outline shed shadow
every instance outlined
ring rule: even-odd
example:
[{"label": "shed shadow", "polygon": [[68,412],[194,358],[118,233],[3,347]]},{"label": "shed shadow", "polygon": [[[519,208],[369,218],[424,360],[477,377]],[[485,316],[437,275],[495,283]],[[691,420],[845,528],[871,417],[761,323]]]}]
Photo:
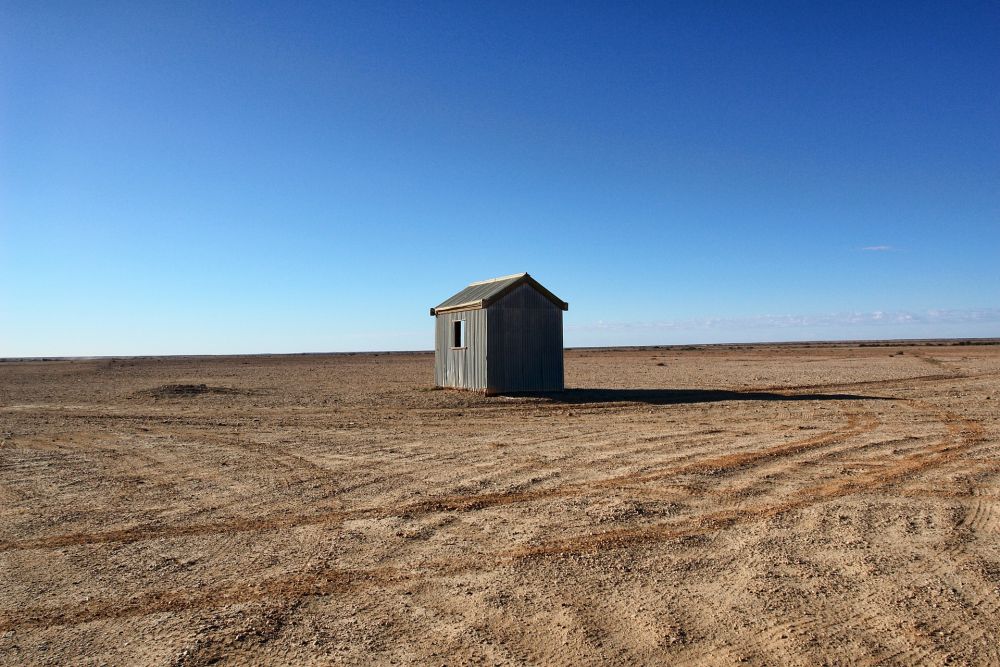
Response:
[{"label": "shed shadow", "polygon": [[556,403],[574,404],[619,403],[631,402],[658,405],[706,403],[732,401],[849,401],[872,400],[897,400],[891,397],[874,396],[840,393],[806,393],[786,394],[774,392],[722,390],[716,389],[622,389],[600,388],[571,388],[560,392],[506,393],[501,395],[516,397],[531,397],[544,398]]}]

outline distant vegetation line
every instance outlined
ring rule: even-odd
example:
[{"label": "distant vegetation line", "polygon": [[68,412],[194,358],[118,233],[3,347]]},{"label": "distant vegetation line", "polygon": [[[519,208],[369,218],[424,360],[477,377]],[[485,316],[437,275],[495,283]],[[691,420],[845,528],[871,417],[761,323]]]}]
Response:
[{"label": "distant vegetation line", "polygon": [[[972,338],[946,339],[897,339],[841,341],[798,341],[735,343],[722,343],[616,346],[588,346],[566,347],[566,350],[656,350],[691,351],[711,348],[730,349],[750,349],[756,347],[794,347],[798,346],[817,347],[906,347],[929,346],[981,346],[1000,345],[1000,338]],[[401,350],[395,351],[310,352],[277,353],[195,354],[143,355],[98,355],[76,356],[12,357],[0,357],[0,362],[67,361],[168,358],[262,357],[305,356],[407,355],[433,354],[433,350]]]},{"label": "distant vegetation line", "polygon": [[961,338],[959,339],[896,339],[874,340],[816,341],[789,341],[771,342],[763,341],[747,343],[713,343],[691,344],[622,346],[567,347],[566,349],[579,350],[642,350],[653,349],[694,350],[710,348],[745,349],[757,347],[890,347],[1000,345],[1000,338]]}]

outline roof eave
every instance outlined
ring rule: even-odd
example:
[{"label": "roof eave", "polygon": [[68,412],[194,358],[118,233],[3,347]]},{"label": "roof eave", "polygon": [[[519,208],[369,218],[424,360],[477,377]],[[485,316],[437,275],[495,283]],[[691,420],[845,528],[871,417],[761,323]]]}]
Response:
[{"label": "roof eave", "polygon": [[475,310],[481,309],[485,307],[485,299],[476,301],[444,307],[431,308],[430,311],[431,316],[435,316],[442,313],[462,311]]}]

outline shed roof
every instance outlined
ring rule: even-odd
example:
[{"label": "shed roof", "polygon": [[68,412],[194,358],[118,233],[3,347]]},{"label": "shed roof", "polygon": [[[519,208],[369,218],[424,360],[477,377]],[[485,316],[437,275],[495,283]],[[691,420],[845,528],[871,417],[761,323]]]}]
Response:
[{"label": "shed roof", "polygon": [[496,301],[521,284],[527,283],[563,310],[568,310],[568,303],[561,300],[545,288],[527,273],[520,273],[512,275],[489,279],[472,283],[434,308],[430,308],[430,314],[435,315],[443,312],[484,308]]}]

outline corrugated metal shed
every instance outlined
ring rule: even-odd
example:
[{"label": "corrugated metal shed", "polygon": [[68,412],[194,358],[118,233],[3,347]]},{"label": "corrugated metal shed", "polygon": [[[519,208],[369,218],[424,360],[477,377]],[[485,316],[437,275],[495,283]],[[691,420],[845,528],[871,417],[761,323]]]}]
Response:
[{"label": "corrugated metal shed", "polygon": [[472,283],[430,311],[436,317],[435,338],[435,382],[437,386],[463,388],[494,393],[563,390],[564,384],[562,315],[568,305],[542,286],[526,272]]}]

